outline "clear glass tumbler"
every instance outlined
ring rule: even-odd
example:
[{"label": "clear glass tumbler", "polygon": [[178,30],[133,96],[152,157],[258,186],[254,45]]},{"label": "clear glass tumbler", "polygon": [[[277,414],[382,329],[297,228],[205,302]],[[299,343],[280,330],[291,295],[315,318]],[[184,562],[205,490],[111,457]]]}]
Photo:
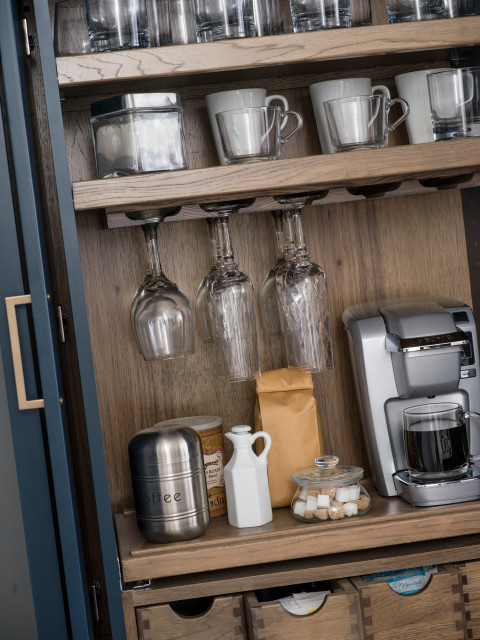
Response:
[{"label": "clear glass tumbler", "polygon": [[90,44],[92,52],[99,52],[146,47],[150,47],[147,8],[146,0],[85,0],[88,27],[90,38]]},{"label": "clear glass tumbler", "polygon": [[290,7],[294,31],[295,33],[334,28],[347,28],[352,26],[351,4],[350,0],[290,0]]}]

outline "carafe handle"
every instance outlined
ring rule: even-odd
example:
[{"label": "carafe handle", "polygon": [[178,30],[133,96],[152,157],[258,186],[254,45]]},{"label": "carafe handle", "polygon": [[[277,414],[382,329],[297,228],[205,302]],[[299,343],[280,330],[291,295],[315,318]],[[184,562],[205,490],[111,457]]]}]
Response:
[{"label": "carafe handle", "polygon": [[260,431],[255,433],[255,434],[251,436],[251,442],[253,446],[254,441],[260,437],[263,437],[265,441],[264,449],[263,449],[262,453],[257,456],[260,461],[266,461],[266,458],[271,447],[272,441],[271,435],[264,431]]},{"label": "carafe handle", "polygon": [[[467,419],[472,418],[476,419],[480,421],[480,413],[473,411],[465,411],[463,414],[464,418]],[[480,453],[474,455],[470,454],[469,453],[468,459],[470,463],[475,463],[479,461],[480,459]]]}]

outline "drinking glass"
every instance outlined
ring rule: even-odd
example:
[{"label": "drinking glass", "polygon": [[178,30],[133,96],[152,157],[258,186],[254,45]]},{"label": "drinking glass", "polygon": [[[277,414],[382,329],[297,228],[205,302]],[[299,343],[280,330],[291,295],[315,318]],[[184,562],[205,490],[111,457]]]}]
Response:
[{"label": "drinking glass", "polygon": [[151,47],[169,46],[174,44],[173,39],[171,23],[170,8],[169,0],[146,0],[149,35],[149,42]]},{"label": "drinking glass", "polygon": [[[405,100],[398,98],[391,100],[381,94],[373,94],[368,96],[362,95],[336,99],[325,102],[324,106],[334,151],[339,152],[361,149],[381,148],[388,145],[388,134],[400,125],[407,117],[409,113],[409,105]],[[388,123],[388,114],[391,107],[397,103],[402,105],[403,112],[401,116],[391,124]]]},{"label": "drinking glass", "polygon": [[386,0],[387,17],[389,23],[393,23],[428,20],[447,18],[446,5],[446,0]]},{"label": "drinking glass", "polygon": [[157,236],[158,225],[165,217],[175,215],[180,211],[180,207],[129,213],[128,218],[142,221],[142,228],[146,241],[148,261],[145,279],[134,294],[130,312],[135,334],[140,351],[146,361],[158,359],[169,359],[183,357],[193,353],[195,344],[195,325],[193,308],[188,299],[178,286],[170,281],[163,272],[158,251]]},{"label": "drinking glass", "polygon": [[[197,42],[207,42],[235,38],[241,38],[247,36],[246,24],[248,20],[253,21],[253,15],[251,9],[251,3],[244,0],[193,0],[195,25],[196,31]],[[254,28],[251,25],[250,31]]]},{"label": "drinking glass", "polygon": [[149,37],[147,7],[146,0],[85,0],[87,19],[91,50],[96,53],[101,52],[145,47],[149,47]]},{"label": "drinking glass", "polygon": [[275,197],[276,201],[287,206],[283,213],[285,243],[285,264],[278,269],[276,276],[278,305],[287,354],[287,361],[313,373],[333,369],[333,355],[325,271],[318,265],[312,262],[306,244],[301,218],[303,207],[315,200],[325,196],[327,191],[320,194],[299,194],[292,196]]},{"label": "drinking glass", "polygon": [[235,261],[229,227],[229,215],[235,211],[252,205],[255,200],[244,200],[230,203],[218,203],[207,205],[201,205],[205,211],[217,213],[217,224],[213,226],[216,235],[217,257],[216,268],[206,277],[205,286],[208,293],[206,300],[207,309],[205,316],[210,324],[211,333],[222,357],[227,381],[246,381],[258,377],[260,373],[259,355],[257,337],[255,306],[253,287],[250,278],[241,271]]},{"label": "drinking glass", "polygon": [[[297,132],[303,127],[303,120],[302,116],[294,111],[283,112],[280,106],[259,106],[221,112],[216,114],[216,118],[227,164],[279,159],[282,146]],[[285,126],[288,116],[293,116],[297,121],[295,128],[286,135],[281,136],[281,129]]]},{"label": "drinking glass", "polygon": [[56,56],[64,56],[85,54],[91,52],[84,0],[63,0],[55,4],[54,31],[54,48]]},{"label": "drinking glass", "polygon": [[427,80],[434,138],[436,140],[454,139],[480,136],[480,67],[466,67],[462,68],[428,72]]},{"label": "drinking glass", "polygon": [[351,4],[350,0],[290,0],[290,7],[294,30],[295,33],[326,29],[347,27],[352,27],[351,16]]}]

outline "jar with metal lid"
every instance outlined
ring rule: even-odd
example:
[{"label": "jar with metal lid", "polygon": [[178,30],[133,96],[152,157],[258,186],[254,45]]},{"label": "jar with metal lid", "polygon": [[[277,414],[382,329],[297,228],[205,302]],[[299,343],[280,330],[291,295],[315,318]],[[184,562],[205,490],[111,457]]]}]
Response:
[{"label": "jar with metal lid", "polygon": [[313,522],[344,519],[363,515],[368,512],[371,504],[371,499],[367,491],[360,481],[363,476],[363,469],[359,467],[339,464],[339,459],[335,456],[323,456],[315,459],[315,467],[302,470],[297,472],[292,475],[294,481],[298,486],[292,499],[291,510],[294,517],[305,522]]},{"label": "jar with metal lid", "polygon": [[92,117],[90,121],[92,129],[98,177],[102,178],[123,176],[147,172],[179,170],[188,168],[184,128],[183,111],[178,93],[138,93],[122,95],[92,103],[91,108]]},{"label": "jar with metal lid", "polygon": [[137,523],[141,533],[148,541],[162,543],[186,540],[197,537],[204,533],[209,523],[209,510],[201,438],[195,430],[182,424],[174,423],[166,426],[159,424],[139,432],[130,440],[128,449]]}]

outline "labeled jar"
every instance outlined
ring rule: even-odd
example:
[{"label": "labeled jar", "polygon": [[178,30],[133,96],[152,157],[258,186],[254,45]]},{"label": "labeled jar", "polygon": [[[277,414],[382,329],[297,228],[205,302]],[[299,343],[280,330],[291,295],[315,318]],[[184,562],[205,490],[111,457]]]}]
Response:
[{"label": "labeled jar", "polygon": [[184,128],[183,111],[178,93],[139,93],[122,95],[92,103],[91,108],[92,117],[90,121],[92,129],[98,177],[103,178],[124,176],[147,172],[180,170],[188,168]]},{"label": "labeled jar", "polygon": [[292,475],[294,481],[298,486],[292,499],[291,510],[294,517],[305,522],[314,522],[344,519],[364,515],[370,509],[371,499],[365,488],[360,482],[363,475],[363,469],[359,467],[339,464],[339,459],[335,456],[322,456],[315,459],[315,467],[302,470],[297,472]]},{"label": "labeled jar", "polygon": [[190,416],[160,422],[156,426],[175,424],[180,424],[191,427],[199,434],[202,444],[210,517],[215,517],[227,513],[227,508],[224,473],[225,456],[222,423],[222,418],[217,416]]},{"label": "labeled jar", "polygon": [[129,441],[128,451],[137,522],[140,531],[147,541],[162,543],[192,539],[203,534],[209,523],[209,510],[201,440],[197,432],[189,426],[173,423],[167,426],[159,424],[139,432]]}]

